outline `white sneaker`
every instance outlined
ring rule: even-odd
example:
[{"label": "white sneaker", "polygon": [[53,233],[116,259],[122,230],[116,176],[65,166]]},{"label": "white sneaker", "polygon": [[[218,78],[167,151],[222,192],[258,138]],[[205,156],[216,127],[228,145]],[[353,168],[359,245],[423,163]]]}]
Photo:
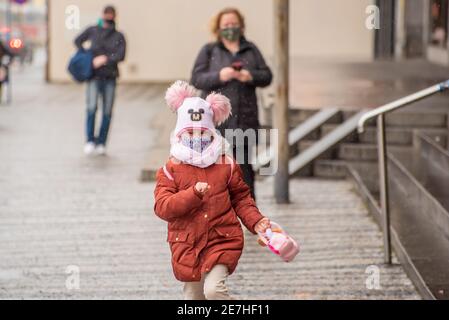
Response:
[{"label": "white sneaker", "polygon": [[96,153],[99,155],[105,155],[106,153],[106,149],[104,145],[98,145],[96,148]]},{"label": "white sneaker", "polygon": [[90,155],[94,152],[95,148],[95,144],[91,142],[89,142],[85,144],[84,148],[84,152],[86,155]]}]

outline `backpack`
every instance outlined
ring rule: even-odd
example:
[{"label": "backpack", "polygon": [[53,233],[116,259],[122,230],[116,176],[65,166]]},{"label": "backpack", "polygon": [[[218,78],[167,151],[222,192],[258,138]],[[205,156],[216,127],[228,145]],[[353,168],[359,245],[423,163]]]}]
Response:
[{"label": "backpack", "polygon": [[93,75],[93,65],[92,67],[93,56],[92,51],[80,49],[76,52],[74,56],[70,59],[68,67],[68,71],[77,82],[82,82],[87,81],[91,79]]}]

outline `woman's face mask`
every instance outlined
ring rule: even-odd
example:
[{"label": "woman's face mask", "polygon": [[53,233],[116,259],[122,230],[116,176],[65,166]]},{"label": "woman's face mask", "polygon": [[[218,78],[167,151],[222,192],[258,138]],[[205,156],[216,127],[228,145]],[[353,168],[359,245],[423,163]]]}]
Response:
[{"label": "woman's face mask", "polygon": [[230,27],[226,28],[220,29],[220,36],[225,39],[229,41],[236,41],[240,39],[241,35],[241,28],[239,27]]}]

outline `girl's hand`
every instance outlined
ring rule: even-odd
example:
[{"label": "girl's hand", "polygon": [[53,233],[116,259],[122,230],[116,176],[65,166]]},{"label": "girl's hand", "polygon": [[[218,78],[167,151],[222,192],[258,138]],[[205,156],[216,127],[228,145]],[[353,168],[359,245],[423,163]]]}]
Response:
[{"label": "girl's hand", "polygon": [[203,195],[210,189],[210,185],[207,184],[209,183],[203,182],[197,182],[195,186],[195,190],[201,194]]},{"label": "girl's hand", "polygon": [[265,217],[266,218],[264,218],[257,222],[254,228],[256,232],[260,233],[264,233],[268,228],[271,228],[271,224],[269,219]]}]

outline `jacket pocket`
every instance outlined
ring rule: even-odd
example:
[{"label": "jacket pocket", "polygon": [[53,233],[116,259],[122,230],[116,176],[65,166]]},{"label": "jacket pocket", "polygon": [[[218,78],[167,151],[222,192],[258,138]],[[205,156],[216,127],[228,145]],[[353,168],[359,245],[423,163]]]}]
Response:
[{"label": "jacket pocket", "polygon": [[173,268],[176,269],[180,266],[194,267],[198,263],[197,258],[195,253],[194,242],[194,234],[186,231],[168,231],[167,241],[169,242],[172,255]]},{"label": "jacket pocket", "polygon": [[193,236],[188,233],[190,232],[184,231],[169,231],[167,237],[167,242],[172,243],[188,243],[193,244],[194,242]]},{"label": "jacket pocket", "polygon": [[240,226],[241,225],[220,225],[222,226],[217,226],[214,228],[218,235],[222,237],[229,238],[239,237],[243,237],[243,232]]}]

